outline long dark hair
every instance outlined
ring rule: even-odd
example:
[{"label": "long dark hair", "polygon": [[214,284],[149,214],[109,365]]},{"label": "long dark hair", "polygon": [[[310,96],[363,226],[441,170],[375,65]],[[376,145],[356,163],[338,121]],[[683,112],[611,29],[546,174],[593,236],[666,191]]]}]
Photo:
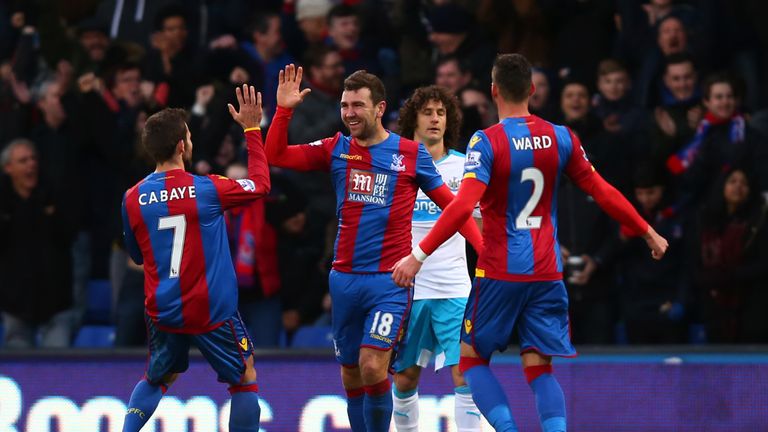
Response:
[{"label": "long dark hair", "polygon": [[[728,169],[719,177],[709,199],[703,208],[701,214],[703,226],[706,228],[718,231],[724,230],[730,220],[734,218],[745,220],[751,223],[755,221],[760,215],[764,201],[762,196],[758,189],[755,177],[750,170],[739,166],[735,166]],[[747,199],[739,207],[733,215],[728,214],[727,206],[724,195],[724,187],[729,178],[737,171],[743,173],[746,178],[749,189]]]}]

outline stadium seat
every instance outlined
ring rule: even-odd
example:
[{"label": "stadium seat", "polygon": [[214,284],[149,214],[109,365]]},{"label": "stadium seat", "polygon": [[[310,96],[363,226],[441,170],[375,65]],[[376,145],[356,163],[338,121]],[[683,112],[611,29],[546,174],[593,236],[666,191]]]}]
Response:
[{"label": "stadium seat", "polygon": [[95,279],[89,281],[87,287],[87,304],[85,316],[85,324],[111,324],[111,304],[112,288],[109,280]]},{"label": "stadium seat", "polygon": [[86,325],[80,329],[75,339],[73,346],[79,348],[100,348],[111,347],[114,345],[115,333],[115,328],[112,326],[106,326]]},{"label": "stadium seat", "polygon": [[294,348],[333,348],[333,334],[330,326],[302,326],[297,330],[293,336],[291,347]]}]

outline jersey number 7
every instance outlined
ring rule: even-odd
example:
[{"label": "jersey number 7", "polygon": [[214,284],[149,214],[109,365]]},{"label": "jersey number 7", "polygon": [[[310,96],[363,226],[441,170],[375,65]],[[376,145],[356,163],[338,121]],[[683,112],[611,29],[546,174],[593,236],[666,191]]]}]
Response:
[{"label": "jersey number 7", "polygon": [[158,219],[158,230],[173,229],[173,240],[170,266],[169,279],[175,278],[179,277],[181,263],[185,240],[186,226],[186,220],[185,215],[177,215],[162,217]]}]

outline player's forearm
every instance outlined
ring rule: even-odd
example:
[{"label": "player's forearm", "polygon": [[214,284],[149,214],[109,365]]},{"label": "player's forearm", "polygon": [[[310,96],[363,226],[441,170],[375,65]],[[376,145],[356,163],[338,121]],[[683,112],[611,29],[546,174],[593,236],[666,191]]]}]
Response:
[{"label": "player's forearm", "polygon": [[248,172],[249,178],[255,183],[256,191],[259,195],[267,195],[271,189],[271,185],[269,172],[269,168],[262,140],[261,130],[258,128],[252,128],[245,131],[248,159]]},{"label": "player's forearm", "polygon": [[293,110],[288,108],[278,107],[267,135],[266,146],[266,153],[269,164],[283,168],[305,171],[310,170],[314,168],[304,153],[299,146],[288,146],[288,128],[293,114]]},{"label": "player's forearm", "polygon": [[[471,232],[471,229],[467,227],[468,222],[474,224],[470,219],[474,207],[471,203],[468,205],[459,201],[455,201],[446,207],[435,225],[424,239],[420,242],[418,246],[423,253],[427,255],[431,254],[441,245],[451,237],[461,228]],[[479,231],[475,225],[474,230],[477,237],[481,237]],[[473,245],[477,249],[473,239],[467,238]],[[482,239],[478,243],[482,244]]]},{"label": "player's forearm", "polygon": [[[468,217],[466,221],[459,230],[459,232],[473,247],[478,255],[482,253],[483,249],[483,242],[482,235],[478,226],[473,217]],[[474,209],[471,210],[470,215],[472,213]]]},{"label": "player's forearm", "polygon": [[602,210],[628,230],[628,234],[635,236],[642,236],[648,233],[649,225],[622,194],[598,175],[595,175],[588,192],[595,200]]},{"label": "player's forearm", "polygon": [[288,146],[288,127],[294,110],[278,107],[274,116],[267,134],[265,149],[268,162],[274,165],[279,164],[281,158],[286,151]]}]

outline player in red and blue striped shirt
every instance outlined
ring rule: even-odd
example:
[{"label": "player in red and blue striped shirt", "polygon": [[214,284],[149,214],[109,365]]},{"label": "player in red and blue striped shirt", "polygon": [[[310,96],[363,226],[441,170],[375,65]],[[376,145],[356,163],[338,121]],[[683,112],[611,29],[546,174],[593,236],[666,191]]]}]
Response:
[{"label": "player in red and blue striped shirt", "polygon": [[[411,249],[411,221],[418,188],[422,189],[434,202],[444,208],[454,197],[442,179],[424,146],[385,130],[381,122],[386,107],[384,86],[380,79],[363,71],[356,71],[345,80],[341,103],[341,117],[350,130],[350,136],[337,135],[308,144],[287,146],[287,133],[292,111],[310,90],[300,90],[302,69],[289,65],[281,72],[277,96],[278,108],[267,136],[266,152],[271,165],[298,170],[329,170],[336,190],[338,226],[333,267],[329,278],[333,315],[332,323],[336,358],[342,366],[342,380],[348,396],[348,415],[354,432],[388,431],[392,414],[392,397],[387,372],[393,349],[401,336],[403,322],[410,307],[411,293],[393,284],[390,272],[395,262]],[[480,234],[473,221],[468,221],[461,231],[477,249],[483,247]]]},{"label": "player in red and blue striped shirt", "polygon": [[642,218],[622,195],[600,177],[587,159],[578,139],[570,130],[529,114],[528,99],[534,90],[531,80],[531,66],[522,55],[506,54],[497,57],[493,67],[491,92],[498,107],[500,123],[473,135],[467,148],[464,178],[456,199],[443,213],[435,226],[413,251],[398,263],[392,276],[400,286],[409,286],[424,259],[456,232],[456,228],[469,218],[476,202],[481,202],[485,248],[478,261],[475,280],[466,307],[462,332],[460,368],[469,384],[477,406],[497,431],[517,431],[506,397],[488,366],[492,352],[508,347],[515,327],[519,336],[525,376],[535,395],[543,432],[564,432],[566,428],[565,401],[559,384],[552,374],[552,356],[575,356],[576,352],[569,339],[568,300],[562,280],[562,265],[557,237],[557,188],[563,173],[594,199],[603,210],[622,224],[622,229],[626,234],[644,237],[655,258],[661,259],[668,245]]},{"label": "player in red and blue striped shirt", "polygon": [[240,111],[228,106],[233,119],[244,128],[247,143],[249,179],[233,180],[218,176],[196,176],[185,171],[184,166],[192,157],[191,135],[186,124],[186,113],[179,109],[166,109],[153,115],[147,120],[142,136],[144,146],[157,165],[155,171],[126,192],[122,207],[125,243],[133,261],[144,265],[145,283],[145,316],[148,332],[150,356],[144,379],[137,384],[130,399],[123,432],[138,432],[151,416],[166,389],[188,366],[188,352],[191,344],[195,344],[217,372],[219,380],[230,384],[232,403],[229,430],[233,432],[257,432],[259,428],[259,408],[251,342],[237,311],[237,281],[229,250],[223,210],[263,197],[270,189],[269,172],[259,127],[261,116],[261,96],[246,85],[236,90]]}]

